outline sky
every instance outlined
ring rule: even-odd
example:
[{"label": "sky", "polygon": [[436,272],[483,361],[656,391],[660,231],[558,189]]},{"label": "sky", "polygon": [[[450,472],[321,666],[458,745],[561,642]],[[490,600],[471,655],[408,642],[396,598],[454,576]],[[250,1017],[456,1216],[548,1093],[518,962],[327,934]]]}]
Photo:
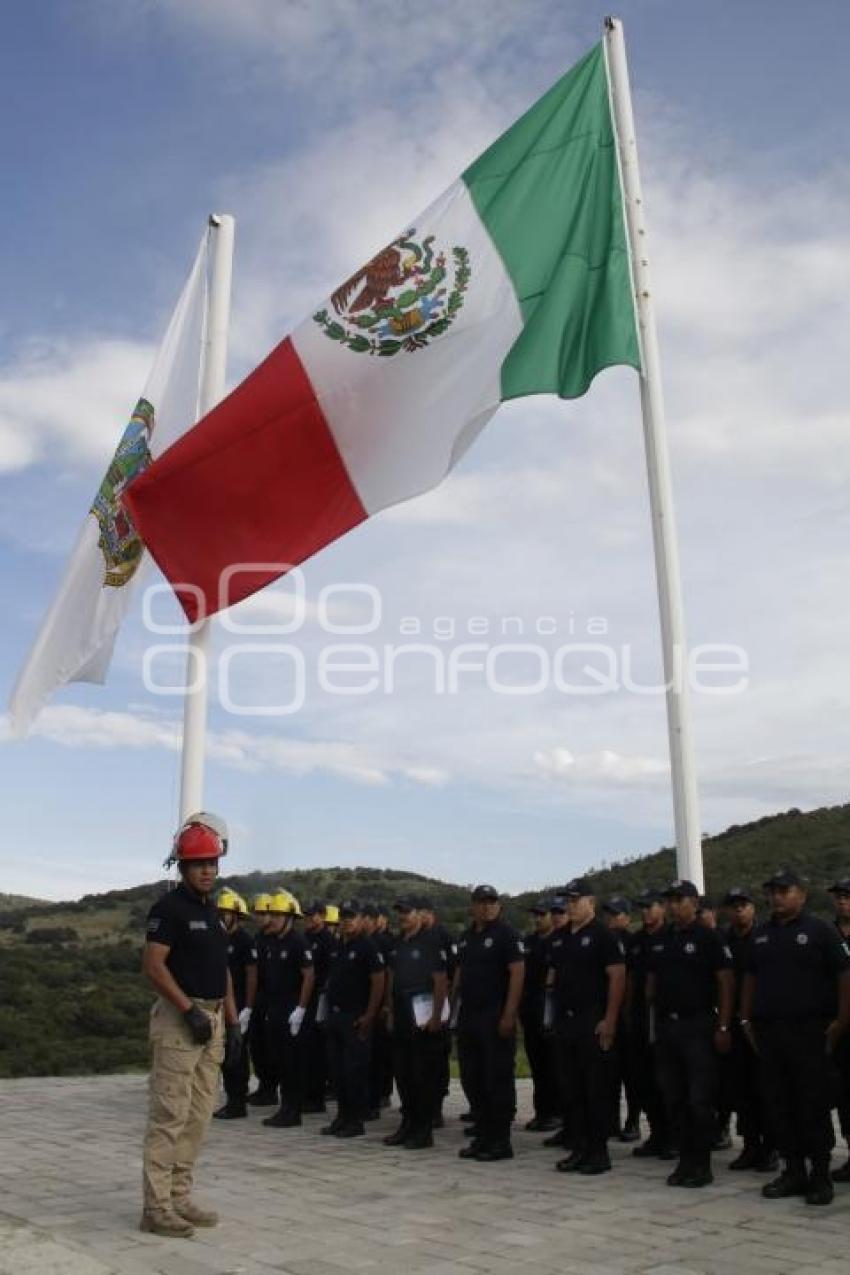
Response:
[{"label": "sky", "polygon": [[[311,308],[396,233],[600,37],[603,10],[579,0],[239,0],[44,0],[8,9],[0,53],[0,151],[5,169],[0,312],[0,681],[6,698],[64,569],[69,550],[145,378],[210,210],[237,218],[228,382],[235,385]],[[231,872],[361,863],[516,890],[563,881],[581,869],[673,844],[664,696],[628,688],[660,682],[660,641],[636,375],[612,368],[575,403],[540,397],[504,407],[447,481],[435,491],[380,515],[306,564],[302,576],[236,608],[239,624],[290,626],[288,638],[215,632],[218,665],[211,711],[205,804],[231,821]],[[689,644],[739,647],[747,677],[707,676],[692,702],[702,828],[708,832],[794,806],[804,809],[847,801],[849,750],[847,589],[850,457],[846,373],[850,280],[847,47],[850,13],[843,2],[629,0],[621,6],[630,63],[659,326]],[[160,642],[155,678],[180,690],[182,637],[151,636],[139,605],[121,635],[107,686],[71,686],[58,693],[25,741],[11,739],[0,718],[0,890],[61,899],[156,878],[169,846],[178,803],[181,696],[153,694],[143,679],[145,651]],[[507,652],[499,668],[515,693],[497,693],[472,672],[442,694],[433,669],[486,629],[486,644],[531,643],[552,657],[563,644],[605,644],[606,654],[572,651],[570,686],[532,690],[536,656]],[[399,661],[394,687],[332,696],[317,684],[328,642],[368,644],[379,657],[414,634],[432,653]],[[616,688],[588,695],[583,663],[615,660]],[[161,622],[178,618],[163,592],[153,608]],[[271,703],[297,710],[256,715]]]}]

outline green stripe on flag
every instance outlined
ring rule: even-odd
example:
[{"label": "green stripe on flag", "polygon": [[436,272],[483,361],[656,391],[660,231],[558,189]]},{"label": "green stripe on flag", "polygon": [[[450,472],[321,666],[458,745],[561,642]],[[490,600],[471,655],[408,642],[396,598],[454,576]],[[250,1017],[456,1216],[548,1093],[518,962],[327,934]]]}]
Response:
[{"label": "green stripe on flag", "polygon": [[467,169],[462,176],[511,278],[520,304],[524,329],[502,365],[502,399],[549,392],[568,399],[585,393],[594,376],[603,368],[620,363],[641,368],[619,178],[603,50],[601,43],[572,68],[559,82]]}]

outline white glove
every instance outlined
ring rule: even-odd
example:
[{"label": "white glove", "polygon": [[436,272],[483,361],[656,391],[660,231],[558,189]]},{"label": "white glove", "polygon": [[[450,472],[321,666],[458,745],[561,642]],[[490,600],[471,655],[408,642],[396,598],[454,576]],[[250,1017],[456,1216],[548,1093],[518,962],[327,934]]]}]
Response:
[{"label": "white glove", "polygon": [[302,1024],[306,1013],[305,1007],[297,1006],[291,1013],[288,1019],[290,1032],[293,1037],[297,1036],[300,1030]]},{"label": "white glove", "polygon": [[238,1021],[241,1032],[244,1036],[247,1033],[251,1019],[252,1013],[252,1008],[246,1007],[238,1014]]}]

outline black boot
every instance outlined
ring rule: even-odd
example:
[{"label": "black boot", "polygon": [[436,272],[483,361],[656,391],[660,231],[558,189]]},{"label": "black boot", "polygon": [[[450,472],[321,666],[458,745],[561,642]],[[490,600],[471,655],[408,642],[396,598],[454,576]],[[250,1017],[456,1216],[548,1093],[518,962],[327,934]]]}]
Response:
[{"label": "black boot", "polygon": [[803,1159],[798,1157],[787,1158],[784,1168],[778,1177],[761,1188],[763,1197],[769,1199],[780,1199],[806,1195],[808,1188],[808,1180]]},{"label": "black boot", "polygon": [[758,1166],[762,1157],[762,1151],[760,1146],[756,1143],[749,1143],[745,1142],[742,1152],[734,1159],[727,1166],[729,1170],[738,1171],[755,1170]]},{"label": "black boot", "polygon": [[404,1140],[402,1146],[407,1150],[417,1150],[431,1148],[434,1144],[433,1135],[430,1128],[424,1128],[426,1129],[412,1130]]},{"label": "black boot", "polygon": [[334,1136],[343,1126],[345,1122],[339,1113],[330,1123],[322,1127],[320,1131],[322,1135],[326,1135]]},{"label": "black boot", "polygon": [[485,1143],[475,1154],[474,1158],[480,1162],[491,1162],[509,1159],[513,1159],[513,1150],[510,1141],[501,1140],[498,1142]]},{"label": "black boot", "polygon": [[544,1139],[542,1145],[546,1147],[567,1147],[567,1137],[565,1128],[561,1127],[556,1129],[554,1133]]},{"label": "black boot", "polygon": [[578,1173],[588,1176],[596,1176],[610,1171],[612,1166],[606,1145],[602,1144],[588,1151],[577,1168]]},{"label": "black boot", "polygon": [[774,1172],[779,1166],[779,1159],[778,1154],[774,1149],[764,1146],[760,1149],[757,1163],[753,1166],[756,1172]]},{"label": "black boot", "polygon": [[403,1120],[395,1132],[383,1138],[383,1144],[390,1147],[402,1145],[410,1135],[412,1131],[411,1127],[408,1121]]},{"label": "black boot", "polygon": [[825,1206],[831,1204],[834,1198],[834,1188],[829,1169],[830,1155],[813,1157],[812,1168],[805,1197],[806,1204],[816,1206]]},{"label": "black boot", "polygon": [[249,1105],[264,1106],[276,1105],[278,1101],[276,1090],[265,1088],[261,1086],[248,1096],[246,1100]]},{"label": "black boot", "polygon": [[714,1179],[711,1168],[711,1158],[709,1152],[696,1153],[691,1159],[688,1172],[683,1175],[678,1185],[684,1188],[702,1188],[712,1183]]},{"label": "black boot", "polygon": [[263,1125],[268,1127],[281,1128],[286,1128],[300,1126],[302,1122],[301,1115],[299,1111],[291,1106],[286,1105],[282,1105],[278,1111],[273,1115],[263,1120]]},{"label": "black boot", "polygon": [[557,1161],[555,1167],[558,1172],[566,1173],[579,1171],[584,1161],[586,1153],[585,1147],[574,1149],[569,1156]]},{"label": "black boot", "polygon": [[693,1165],[692,1158],[683,1154],[677,1163],[676,1167],[666,1179],[667,1185],[678,1187],[683,1185],[684,1181],[693,1171]]},{"label": "black boot", "polygon": [[244,1103],[240,1104],[232,1104],[229,1102],[214,1112],[214,1118],[224,1120],[243,1118],[247,1118],[247,1112]]}]

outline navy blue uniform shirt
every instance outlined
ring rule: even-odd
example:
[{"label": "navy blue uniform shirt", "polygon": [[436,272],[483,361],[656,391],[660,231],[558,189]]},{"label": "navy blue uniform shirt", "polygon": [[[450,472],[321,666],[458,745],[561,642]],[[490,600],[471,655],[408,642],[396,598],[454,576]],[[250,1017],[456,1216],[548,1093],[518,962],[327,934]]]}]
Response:
[{"label": "navy blue uniform shirt", "polygon": [[718,1001],[717,972],[732,969],[732,954],[717,931],[707,929],[695,921],[690,925],[681,929],[671,925],[652,940],[649,946],[648,972],[656,975],[655,1004],[660,1014],[674,1013],[686,1016],[715,1010]]},{"label": "navy blue uniform shirt", "polygon": [[522,938],[512,927],[497,918],[479,930],[472,926],[465,930],[458,943],[458,962],[461,973],[460,993],[462,1014],[486,1010],[502,1010],[506,999],[509,982],[509,966],[517,962],[524,962],[525,954]]},{"label": "navy blue uniform shirt", "polygon": [[148,914],[146,930],[147,941],[164,945],[170,949],[165,964],[181,990],[190,998],[214,1000],[223,998],[226,994],[228,966],[226,936],[221,925],[215,901],[211,898],[204,900],[182,883],[154,903]]},{"label": "navy blue uniform shirt", "polygon": [[755,976],[756,982],[752,1014],[754,1019],[832,1019],[837,1011],[837,976],[850,968],[850,949],[835,927],[803,910],[796,920],[783,923],[773,918],[757,928],[750,949],[747,971]]},{"label": "navy blue uniform shirt", "polygon": [[357,935],[347,940],[342,937],[332,950],[327,987],[328,1004],[331,1012],[341,1012],[362,1015],[367,1008],[370,999],[372,975],[385,971],[385,961],[372,940],[364,935]]}]

